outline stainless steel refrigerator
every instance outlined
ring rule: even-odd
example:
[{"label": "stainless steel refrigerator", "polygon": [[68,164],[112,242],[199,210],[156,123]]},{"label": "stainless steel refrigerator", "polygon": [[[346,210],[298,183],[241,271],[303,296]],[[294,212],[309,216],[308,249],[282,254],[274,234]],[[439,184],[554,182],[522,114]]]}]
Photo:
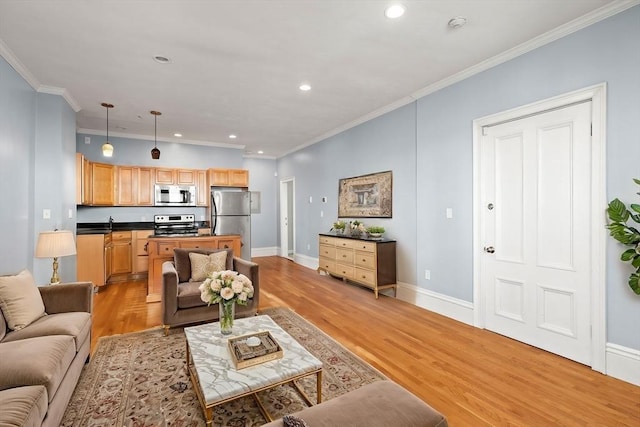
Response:
[{"label": "stainless steel refrigerator", "polygon": [[246,260],[251,260],[251,228],[250,205],[250,191],[244,191],[224,189],[216,187],[211,187],[211,208],[212,214],[211,223],[213,235],[238,234],[241,236],[242,246],[240,257]]}]

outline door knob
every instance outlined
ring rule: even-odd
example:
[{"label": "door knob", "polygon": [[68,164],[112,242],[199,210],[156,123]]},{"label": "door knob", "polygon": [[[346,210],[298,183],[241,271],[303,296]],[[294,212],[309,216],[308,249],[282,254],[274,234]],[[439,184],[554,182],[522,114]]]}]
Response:
[{"label": "door knob", "polygon": [[488,253],[494,253],[495,251],[494,247],[493,246],[489,246],[484,248],[484,251]]}]

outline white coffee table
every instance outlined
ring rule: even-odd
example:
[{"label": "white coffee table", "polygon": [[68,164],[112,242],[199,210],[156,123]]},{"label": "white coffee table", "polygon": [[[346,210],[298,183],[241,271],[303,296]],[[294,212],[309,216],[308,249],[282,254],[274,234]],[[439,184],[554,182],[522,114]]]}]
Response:
[{"label": "white coffee table", "polygon": [[[233,335],[223,336],[220,332],[218,322],[185,328],[186,342],[186,356],[187,368],[193,385],[204,412],[207,426],[212,426],[213,407],[232,400],[249,395],[255,395],[257,392],[290,382],[294,384],[308,404],[312,405],[308,397],[293,380],[315,374],[317,383],[317,403],[321,403],[322,362],[300,345],[297,341],[281,328],[267,314],[241,319],[234,320]],[[283,349],[283,358],[239,370],[235,368],[228,347],[228,338],[260,331],[269,331]],[[271,421],[271,417],[259,400],[255,399],[263,415]]]}]

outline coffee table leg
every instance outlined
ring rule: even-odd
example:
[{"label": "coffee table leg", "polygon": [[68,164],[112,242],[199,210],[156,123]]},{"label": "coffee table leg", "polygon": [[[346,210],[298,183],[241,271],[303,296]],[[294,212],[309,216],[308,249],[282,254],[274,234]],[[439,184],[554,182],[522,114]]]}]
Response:
[{"label": "coffee table leg", "polygon": [[317,374],[317,404],[321,403],[322,401],[322,372],[320,369]]}]

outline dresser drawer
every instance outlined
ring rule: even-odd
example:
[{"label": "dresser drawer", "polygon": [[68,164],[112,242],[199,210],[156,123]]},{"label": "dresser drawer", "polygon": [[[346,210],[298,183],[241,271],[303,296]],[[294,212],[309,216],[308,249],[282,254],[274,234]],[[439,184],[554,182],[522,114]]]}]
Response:
[{"label": "dresser drawer", "polygon": [[319,247],[319,255],[320,257],[324,257],[332,259],[335,259],[336,254],[336,250],[335,246],[331,246],[324,244],[320,244]]},{"label": "dresser drawer", "polygon": [[319,239],[319,243],[321,244],[334,245],[334,247],[337,239],[338,241],[338,239],[331,237],[324,236],[320,236]]},{"label": "dresser drawer", "polygon": [[376,285],[376,273],[373,271],[360,268],[355,268],[355,274],[353,279],[358,282],[369,285],[374,286]]},{"label": "dresser drawer", "polygon": [[354,240],[350,239],[346,239],[340,238],[338,239],[334,239],[335,241],[335,246],[338,248],[347,248],[352,249],[358,242]]},{"label": "dresser drawer", "polygon": [[337,262],[348,264],[353,264],[354,257],[354,253],[353,250],[349,249],[336,248],[335,251],[335,258]]},{"label": "dresser drawer", "polygon": [[319,268],[331,272],[335,271],[335,261],[332,259],[325,258],[320,256],[319,261]]},{"label": "dresser drawer", "polygon": [[355,266],[362,267],[368,269],[375,270],[375,253],[359,251],[355,251]]},{"label": "dresser drawer", "polygon": [[349,265],[341,264],[337,262],[336,261],[335,269],[335,273],[342,276],[349,278],[353,277],[354,271],[354,270],[353,266]]},{"label": "dresser drawer", "polygon": [[377,243],[373,242],[356,241],[355,245],[354,243],[354,249],[361,251],[371,252],[375,252],[376,248],[376,244]]}]

